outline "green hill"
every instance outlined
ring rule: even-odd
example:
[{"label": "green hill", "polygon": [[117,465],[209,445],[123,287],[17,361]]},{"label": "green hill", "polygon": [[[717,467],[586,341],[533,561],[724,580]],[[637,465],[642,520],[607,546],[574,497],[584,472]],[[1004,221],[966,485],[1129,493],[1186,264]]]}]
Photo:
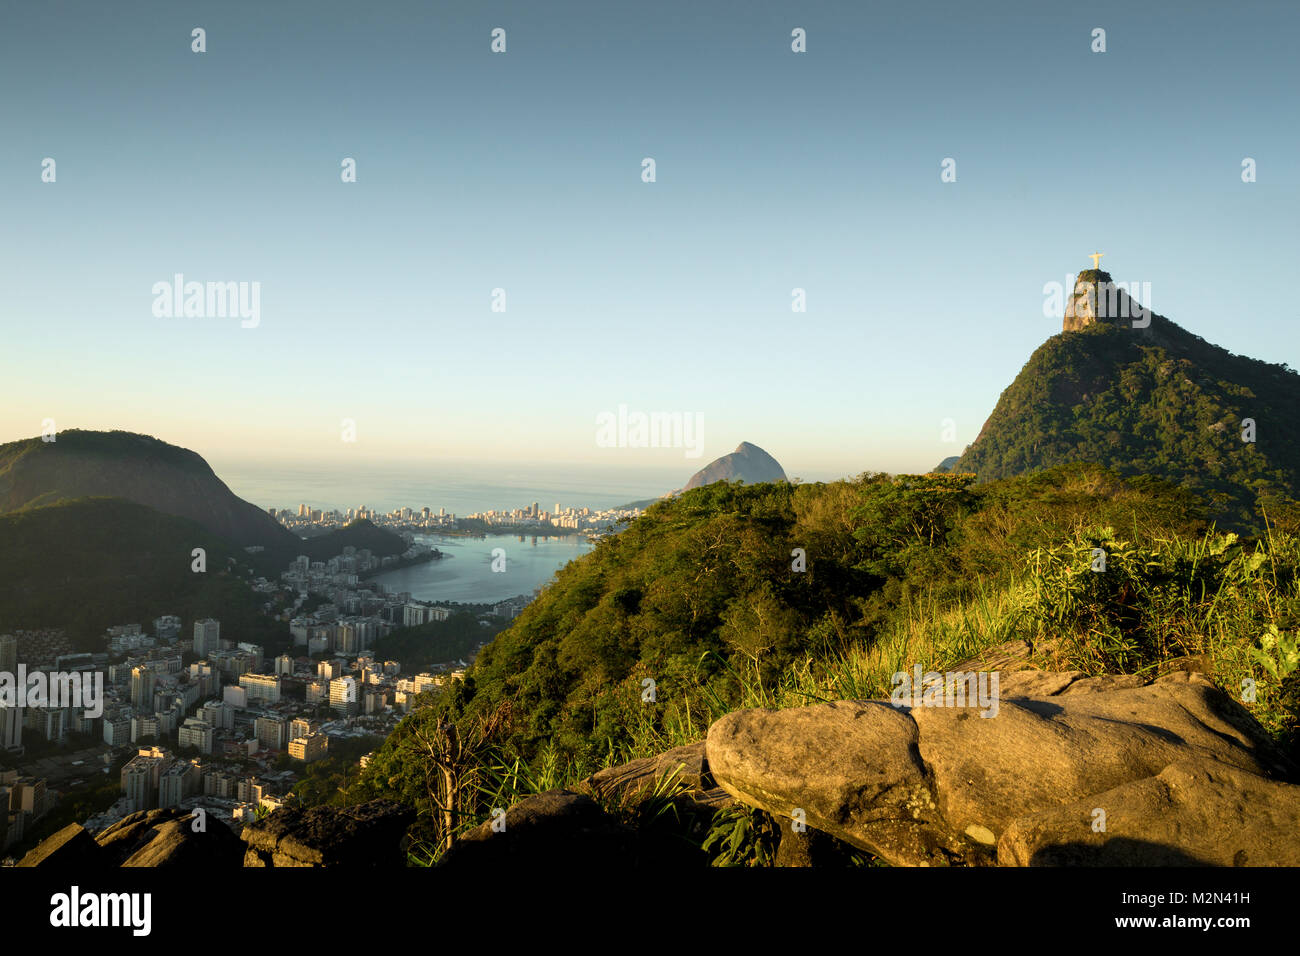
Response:
[{"label": "green hill", "polygon": [[[259,612],[265,599],[249,587],[249,555],[191,520],[168,515],[137,503],[117,498],[86,498],[0,515],[0,632],[20,628],[63,627],[81,650],[103,650],[102,633],[109,625],[136,622],[147,625],[163,613],[178,614],[187,624],[197,617],[214,616],[222,621],[223,635],[270,643],[287,637],[287,630]],[[207,572],[192,572],[192,550],[198,546],[206,550]]]},{"label": "green hill", "polygon": [[368,519],[357,519],[342,528],[302,540],[296,545],[298,554],[305,554],[313,560],[327,560],[342,553],[344,548],[350,546],[359,550],[366,549],[381,557],[402,554],[408,547],[400,534],[380,528]]},{"label": "green hill", "polygon": [[119,497],[195,522],[209,531],[242,547],[259,545],[281,557],[292,551],[297,539],[266,512],[234,495],[197,453],[146,436],[122,431],[106,432],[75,430],[60,432],[52,443],[35,438],[0,445],[0,513],[18,511],[72,499],[91,497]]},{"label": "green hill", "polygon": [[[739,707],[788,708],[824,701],[888,698],[898,671],[947,669],[1024,653],[1049,670],[1152,675],[1191,666],[1232,694],[1249,678],[1261,689],[1249,710],[1286,751],[1300,755],[1300,675],[1293,634],[1300,619],[1300,535],[1281,530],[1256,541],[1206,530],[1206,504],[1190,490],[1150,476],[1123,477],[1094,465],[1070,465],[980,484],[970,474],[872,475],[830,484],[709,485],[657,504],[622,532],[568,565],[516,621],[481,652],[467,674],[406,716],[355,779],[330,799],[350,805],[381,797],[405,802],[419,813],[411,859],[423,865],[436,858],[448,834],[467,830],[529,794],[562,787],[581,790],[592,771],[701,740],[711,723]],[[670,786],[638,802],[614,796],[606,807],[637,828],[662,824],[703,849],[732,846],[714,862],[771,861],[753,847],[766,822],[751,815],[679,816]],[[436,781],[449,760],[459,782],[449,823]],[[1110,557],[1106,573],[1095,573],[1098,547]]]},{"label": "green hill", "polygon": [[[864,476],[855,481],[818,484],[709,485],[658,503],[618,535],[603,539],[590,554],[569,563],[509,628],[479,653],[463,692],[470,712],[485,713],[507,700],[520,718],[512,745],[528,756],[547,746],[591,762],[625,750],[644,725],[694,712],[701,720],[719,700],[738,704],[741,685],[775,681],[796,661],[871,642],[889,617],[921,593],[942,601],[960,595],[976,580],[1005,581],[1032,548],[1054,544],[1096,521],[1150,537],[1198,533],[1204,526],[1204,505],[1193,495],[1164,482],[1120,477],[1086,465],[975,486],[970,475]],[[642,703],[646,680],[653,680],[658,707]],[[805,571],[795,570],[797,547],[806,555]]]},{"label": "green hill", "polygon": [[[1259,497],[1293,497],[1300,480],[1300,376],[1285,365],[1274,365],[1228,352],[1191,334],[1163,316],[1153,315],[1146,329],[1103,315],[1095,319],[1066,318],[1068,328],[1039,347],[1000,398],[977,439],[950,469],[992,480],[1072,462],[1096,462],[1128,475],[1147,474],[1170,479],[1209,497],[1221,522],[1236,526],[1253,525]],[[1255,422],[1255,442],[1243,440],[1244,420]],[[1091,273],[1080,275],[1080,286],[1087,287]]]}]

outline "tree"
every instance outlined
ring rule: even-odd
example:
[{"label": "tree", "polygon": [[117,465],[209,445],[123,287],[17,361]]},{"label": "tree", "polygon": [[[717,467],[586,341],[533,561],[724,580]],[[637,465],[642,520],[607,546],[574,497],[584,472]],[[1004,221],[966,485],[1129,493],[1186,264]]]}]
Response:
[{"label": "tree", "polygon": [[486,715],[455,720],[446,712],[412,724],[411,735],[424,760],[424,783],[430,804],[440,823],[440,854],[444,854],[452,848],[459,825],[474,810],[468,779],[474,772],[485,749],[510,724],[511,710],[509,702],[504,702]]}]

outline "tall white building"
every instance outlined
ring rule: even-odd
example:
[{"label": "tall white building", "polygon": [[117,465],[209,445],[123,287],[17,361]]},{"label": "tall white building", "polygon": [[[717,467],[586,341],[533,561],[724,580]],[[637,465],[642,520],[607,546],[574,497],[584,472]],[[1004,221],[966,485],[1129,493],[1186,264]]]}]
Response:
[{"label": "tall white building", "polygon": [[195,783],[197,776],[196,768],[188,762],[178,760],[162,771],[159,778],[158,799],[158,808],[166,808],[176,806],[186,797],[192,794],[196,788]]},{"label": "tall white building", "polygon": [[205,721],[193,717],[187,719],[178,731],[178,746],[183,747],[194,747],[204,754],[211,754],[213,745],[213,727]]},{"label": "tall white building", "polygon": [[240,686],[246,693],[248,701],[263,701],[267,703],[279,703],[281,695],[281,677],[274,675],[266,675],[246,673],[240,676],[239,681]]},{"label": "tall white building", "polygon": [[355,679],[350,676],[335,678],[329,684],[331,708],[338,713],[345,715],[355,715],[357,711],[357,685]]},{"label": "tall white building", "polygon": [[211,701],[204,704],[197,714],[198,718],[211,726],[214,731],[221,730],[233,730],[236,707],[222,701]]},{"label": "tall white building", "polygon": [[104,742],[110,746],[119,747],[131,742],[132,732],[132,718],[120,715],[112,718],[105,717],[103,724],[102,737]]}]

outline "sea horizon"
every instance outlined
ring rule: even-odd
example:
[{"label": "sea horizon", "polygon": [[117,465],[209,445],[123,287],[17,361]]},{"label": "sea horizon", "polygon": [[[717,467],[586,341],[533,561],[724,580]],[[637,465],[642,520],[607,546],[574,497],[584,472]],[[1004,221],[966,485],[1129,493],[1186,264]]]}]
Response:
[{"label": "sea horizon", "polygon": [[463,515],[489,510],[512,510],[537,502],[548,511],[557,503],[566,507],[610,508],[662,495],[684,486],[692,471],[679,469],[575,464],[505,465],[493,462],[315,464],[291,466],[226,461],[212,463],[217,476],[239,497],[262,508],[293,509],[304,503],[315,509],[344,511],[364,506],[384,513],[400,507],[446,509],[448,513]]}]

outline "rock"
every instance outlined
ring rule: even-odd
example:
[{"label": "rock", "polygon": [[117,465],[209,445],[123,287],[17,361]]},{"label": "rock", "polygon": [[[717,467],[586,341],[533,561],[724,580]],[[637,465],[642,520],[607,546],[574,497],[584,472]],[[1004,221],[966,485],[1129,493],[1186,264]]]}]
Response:
[{"label": "rock", "polygon": [[1125,289],[1115,285],[1110,274],[1098,269],[1081,271],[1077,276],[1074,290],[1066,306],[1062,327],[1064,332],[1077,331],[1095,323],[1114,322],[1128,324],[1126,320],[1140,319],[1142,306],[1129,297]]},{"label": "rock", "polygon": [[1077,671],[1056,672],[1033,669],[1026,669],[1007,673],[999,673],[999,693],[1002,698],[1030,698],[1052,696],[1064,692],[1071,684],[1086,676],[1083,672]]},{"label": "rock", "polygon": [[100,832],[95,838],[114,866],[147,867],[180,865],[198,867],[239,867],[244,850],[238,837],[220,821],[209,817],[203,832],[195,832],[193,814],[178,807],[135,812]]},{"label": "rock", "polygon": [[50,870],[91,871],[112,865],[90,834],[80,824],[70,824],[44,840],[24,856],[18,863],[18,867],[43,867]]},{"label": "rock", "polygon": [[651,788],[661,778],[676,773],[676,780],[695,789],[708,789],[713,783],[708,773],[704,741],[676,748],[654,757],[643,758],[599,771],[584,781],[600,794],[621,796],[625,793],[638,793]]},{"label": "rock", "polygon": [[148,841],[148,836],[169,811],[157,809],[136,811],[95,834],[95,842],[113,857],[113,865],[119,866],[137,850],[144,846]]},{"label": "rock", "polygon": [[1107,674],[1090,677],[1081,677],[1069,683],[1060,693],[1065,694],[1091,693],[1134,688],[1145,686],[1148,682],[1138,675],[1111,675]]},{"label": "rock", "polygon": [[748,484],[787,481],[786,476],[780,464],[764,450],[748,442],[742,442],[733,452],[715,460],[693,475],[686,484],[684,490],[689,490],[719,481],[742,481]]},{"label": "rock", "polygon": [[806,823],[900,865],[942,865],[989,852],[950,832],[940,814],[926,769],[919,756],[917,726],[908,713],[883,701],[831,703],[779,711],[743,710],[726,715],[711,725],[706,742],[710,769],[720,785],[739,800],[787,822],[796,808],[804,811]]},{"label": "rock", "polygon": [[986,649],[978,655],[957,664],[951,669],[965,671],[998,671],[1004,673],[1034,667],[1032,662],[1035,650],[1029,641],[1021,639],[1015,639]]},{"label": "rock", "polygon": [[[1277,782],[1213,760],[1191,759],[1173,763],[1156,775],[1123,785],[1074,803],[1022,817],[1009,825],[998,843],[998,861],[1004,865],[1074,865],[1123,866],[1144,865],[1241,866],[1300,866],[1300,786]],[[1096,809],[1104,810],[1105,832],[1093,832]]]},{"label": "rock", "polygon": [[504,815],[504,829],[494,830],[491,820],[461,836],[439,865],[467,871],[498,872],[506,866],[567,867],[627,867],[637,857],[637,834],[633,829],[617,823],[591,797],[566,790],[553,790],[525,798],[508,808]]},{"label": "rock", "polygon": [[[1198,674],[1178,671],[1144,687],[1133,675],[1088,678],[1080,674],[1025,671],[1009,674],[994,716],[982,717],[980,707],[895,707],[883,701],[839,702],[781,711],[745,710],[726,715],[711,726],[706,742],[708,764],[719,785],[745,803],[787,820],[796,807],[805,811],[807,824],[898,865],[994,862],[999,839],[1021,818],[1090,802],[1094,795],[1158,776],[1170,765],[1189,760],[1206,761],[1271,785],[1270,775],[1285,778],[1297,772],[1245,710]],[[1246,854],[1259,852],[1256,838],[1238,835]],[[1174,840],[1185,825],[1174,819],[1163,837]],[[1027,838],[1018,858],[1030,859],[1038,844]],[[1258,821],[1234,816],[1232,827],[1249,829]],[[1135,856],[1149,862],[1163,857],[1153,851]],[[1259,816],[1261,833],[1273,825]]]},{"label": "rock", "polygon": [[210,819],[204,832],[194,832],[192,813],[176,808],[140,811],[124,818],[93,837],[78,825],[70,825],[46,840],[25,857],[20,866],[48,865],[86,868],[181,866],[203,868],[239,867],[243,848],[237,838],[223,823]]},{"label": "rock", "polygon": [[[245,827],[241,837],[246,844],[245,865],[280,866],[347,866],[368,868],[406,865],[402,843],[406,828],[416,819],[414,810],[392,801],[377,800],[348,807],[321,806],[309,808],[289,807],[275,811],[265,819]],[[249,864],[249,853],[255,854],[258,863]]]},{"label": "rock", "polygon": [[717,786],[708,768],[705,740],[675,748],[653,757],[643,758],[599,771],[582,782],[581,787],[589,790],[598,800],[607,801],[612,799],[623,802],[652,789],[660,780],[675,775],[674,780],[691,788],[685,795],[691,802],[716,809],[734,803],[734,798]]},{"label": "rock", "polygon": [[953,830],[992,845],[1005,827],[1018,817],[1158,773],[1168,764],[1192,755],[1210,757],[1265,775],[1272,765],[1261,758],[1260,748],[1269,746],[1266,738],[1251,739],[1220,716],[1219,708],[1227,699],[1207,681],[1162,681],[1150,686],[1099,693],[1063,694],[1045,699],[1004,697],[995,718],[984,719],[972,708],[922,707],[910,711],[919,731],[919,753],[933,775],[939,810]]},{"label": "rock", "polygon": [[157,826],[151,839],[122,863],[122,867],[155,867],[180,866],[206,869],[237,868],[242,865],[243,846],[238,837],[220,821],[210,821],[205,832],[194,832],[192,817],[187,813],[183,818],[166,821]]}]

